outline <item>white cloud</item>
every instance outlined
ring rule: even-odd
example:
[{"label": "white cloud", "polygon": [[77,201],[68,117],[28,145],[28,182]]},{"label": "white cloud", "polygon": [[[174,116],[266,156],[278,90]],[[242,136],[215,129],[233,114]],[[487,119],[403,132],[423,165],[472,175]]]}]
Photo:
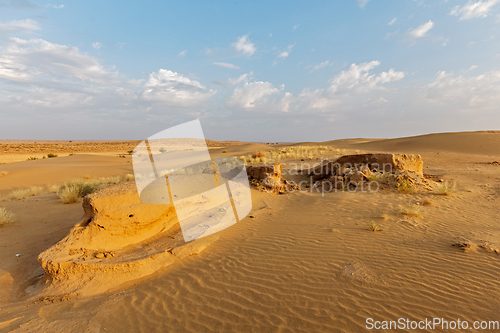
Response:
[{"label": "white cloud", "polygon": [[360,8],[364,8],[366,5],[370,0],[357,0],[358,4],[358,5]]},{"label": "white cloud", "polygon": [[460,16],[460,20],[476,18],[477,17],[487,17],[488,13],[496,4],[500,3],[500,0],[488,0],[484,1],[480,1],[474,2],[470,1],[463,6],[456,6],[452,9],[450,13],[451,15]]},{"label": "white cloud", "polygon": [[196,80],[192,80],[178,73],[168,70],[160,69],[160,70],[149,75],[149,79],[145,84],[142,96],[145,100],[157,102],[165,105],[187,107],[199,105],[210,99],[216,92],[208,89]]},{"label": "white cloud", "polygon": [[273,65],[275,65],[278,61],[280,59],[284,59],[288,57],[295,44],[291,45],[288,45],[286,49],[280,52],[279,53],[277,57],[278,58],[274,60]]},{"label": "white cloud", "polygon": [[40,30],[40,28],[37,22],[33,20],[29,19],[24,19],[26,20],[17,20],[11,21],[4,23],[0,23],[0,34],[8,34],[17,33],[30,32],[38,30]]},{"label": "white cloud", "polygon": [[98,42],[95,42],[92,44],[93,48],[94,48],[98,50],[103,46],[102,43]]},{"label": "white cloud", "polygon": [[463,110],[466,109],[476,112],[482,109],[494,111],[498,110],[498,105],[500,105],[500,70],[494,70],[476,76],[468,77],[461,75],[455,76],[451,73],[441,71],[436,74],[435,80],[423,88],[424,95],[427,101],[440,105],[445,105],[449,107]]},{"label": "white cloud", "polygon": [[[45,112],[53,116],[64,110],[74,113],[80,110],[106,116],[112,113],[125,114],[149,108],[154,105],[178,107],[200,106],[208,101],[216,92],[208,89],[199,82],[172,71],[162,69],[151,74],[145,83],[140,80],[127,80],[119,75],[113,68],[107,69],[96,58],[80,52],[78,48],[56,44],[40,39],[25,40],[17,38],[10,38],[6,46],[0,50],[0,104],[14,110],[33,110],[29,112]],[[16,83],[16,90],[3,88],[12,87]],[[199,107],[196,112],[201,112]],[[185,108],[186,112],[192,112]]]},{"label": "white cloud", "polygon": [[479,67],[477,65],[473,65],[467,70],[470,71],[477,69]]},{"label": "white cloud", "polygon": [[397,72],[393,69],[391,69],[387,72],[383,72],[377,75],[373,74],[369,75],[371,70],[380,65],[380,61],[372,61],[368,63],[352,64],[349,69],[341,72],[331,79],[331,86],[328,88],[331,93],[338,94],[343,94],[357,92],[364,92],[378,88],[380,84],[384,84],[403,79],[405,75],[404,72]]},{"label": "white cloud", "polygon": [[392,26],[397,20],[396,16],[395,18],[394,18],[386,25]]},{"label": "white cloud", "polygon": [[293,31],[294,31],[301,25],[299,24],[293,26]]},{"label": "white cloud", "polygon": [[50,8],[56,9],[60,9],[64,8],[64,5],[63,4],[59,5],[56,5],[48,4],[46,5],[45,6],[45,7]]},{"label": "white cloud", "polygon": [[247,73],[243,74],[236,78],[232,78],[228,79],[228,83],[231,85],[236,85],[242,83],[248,83],[248,82],[250,78],[253,74],[253,72],[249,72],[251,73]]},{"label": "white cloud", "polygon": [[245,83],[243,86],[235,88],[231,96],[227,97],[225,101],[228,106],[243,109],[249,110],[258,108],[263,106],[266,104],[268,96],[279,92],[279,89],[275,88],[270,82],[256,81],[258,82]]},{"label": "white cloud", "polygon": [[217,66],[226,68],[231,69],[240,69],[240,67],[230,63],[216,62],[212,63],[212,64]]},{"label": "white cloud", "polygon": [[117,78],[117,73],[106,69],[102,66],[96,58],[80,53],[77,47],[72,47],[51,43],[41,39],[24,40],[17,38],[10,38],[9,43],[0,53],[0,79],[19,82],[38,83],[43,82],[52,84],[61,83],[68,80],[73,81],[96,83],[108,83]]},{"label": "white cloud", "polygon": [[228,106],[238,109],[271,112],[312,113],[334,112],[339,108],[343,108],[364,99],[358,95],[364,96],[375,103],[385,100],[379,93],[388,91],[382,85],[403,79],[405,75],[403,72],[398,72],[393,69],[377,74],[369,73],[380,64],[379,60],[367,63],[353,64],[347,69],[334,76],[330,81],[330,86],[325,89],[312,90],[307,88],[302,90],[297,96],[289,92],[284,92],[284,86],[276,87],[272,83],[259,81],[249,83],[247,76],[238,78],[239,83],[246,82],[243,86],[236,87],[231,96],[224,100]]},{"label": "white cloud", "polygon": [[247,56],[251,56],[255,53],[257,49],[254,44],[255,43],[252,43],[248,37],[248,35],[244,35],[239,37],[238,37],[236,42],[232,44],[236,51],[241,54]]},{"label": "white cloud", "polygon": [[305,68],[311,68],[310,72],[312,72],[316,70],[318,70],[325,67],[329,65],[331,65],[331,64],[328,60],[318,64],[314,65],[310,65]]},{"label": "white cloud", "polygon": [[278,58],[287,58],[289,55],[295,44],[291,45],[289,45],[286,49],[278,54]]},{"label": "white cloud", "polygon": [[182,50],[184,51],[179,52],[177,56],[181,56],[180,57],[184,56],[187,52],[187,50]]},{"label": "white cloud", "polygon": [[434,27],[434,23],[430,19],[429,21],[421,25],[414,29],[409,32],[409,35],[414,38],[422,38],[426,37],[429,31]]}]

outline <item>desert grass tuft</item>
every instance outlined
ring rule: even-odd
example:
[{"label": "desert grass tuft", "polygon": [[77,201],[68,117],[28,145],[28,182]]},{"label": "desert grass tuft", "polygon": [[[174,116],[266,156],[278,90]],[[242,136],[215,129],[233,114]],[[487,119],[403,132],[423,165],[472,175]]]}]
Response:
[{"label": "desert grass tuft", "polygon": [[437,194],[447,196],[452,196],[456,189],[456,183],[453,183],[445,182],[437,185],[435,190]]},{"label": "desert grass tuft", "polygon": [[415,184],[410,180],[406,178],[401,178],[397,180],[396,186],[399,191],[403,193],[409,194],[413,194],[417,192],[417,190]]},{"label": "desert grass tuft", "polygon": [[60,188],[58,192],[58,196],[65,204],[77,202],[81,198],[96,191],[101,188],[101,182],[98,180],[90,180],[76,179],[69,181],[65,182]]},{"label": "desert grass tuft", "polygon": [[112,177],[103,177],[96,179],[76,179],[64,182],[62,186],[58,189],[58,195],[64,203],[72,203],[76,202],[81,198],[96,191],[112,185],[121,183],[125,181],[131,181],[135,179],[134,174],[128,174],[123,177],[118,176]]},{"label": "desert grass tuft", "polygon": [[56,185],[51,185],[47,187],[49,193],[58,193],[60,186]]},{"label": "desert grass tuft", "polygon": [[50,153],[48,154],[47,155],[48,158],[54,158],[59,156],[56,154]]},{"label": "desert grass tuft", "polygon": [[371,222],[369,226],[369,230],[375,232],[381,231],[382,230],[380,225],[374,222]]},{"label": "desert grass tuft", "polygon": [[58,195],[62,202],[66,204],[77,202],[82,195],[81,194],[81,189],[79,186],[75,185],[71,185],[63,188],[59,191]]},{"label": "desert grass tuft", "polygon": [[6,171],[0,171],[0,177],[2,177],[8,175],[8,172]]},{"label": "desert grass tuft", "polygon": [[0,226],[4,226],[5,225],[13,222],[15,218],[15,214],[6,210],[5,208],[1,208],[0,206]]},{"label": "desert grass tuft", "polygon": [[401,208],[400,211],[403,215],[417,217],[422,217],[422,207],[418,205],[413,205],[411,204],[406,207]]},{"label": "desert grass tuft", "polygon": [[45,193],[45,189],[41,187],[35,186],[29,188],[16,190],[7,195],[6,199],[9,200],[20,200],[24,199],[28,197],[40,195],[44,193]]},{"label": "desert grass tuft", "polygon": [[384,212],[383,211],[380,215],[380,218],[384,220],[388,220],[390,217],[390,215],[388,213]]},{"label": "desert grass tuft", "polygon": [[265,152],[260,151],[255,153],[251,156],[255,159],[259,158],[264,157],[266,156]]}]

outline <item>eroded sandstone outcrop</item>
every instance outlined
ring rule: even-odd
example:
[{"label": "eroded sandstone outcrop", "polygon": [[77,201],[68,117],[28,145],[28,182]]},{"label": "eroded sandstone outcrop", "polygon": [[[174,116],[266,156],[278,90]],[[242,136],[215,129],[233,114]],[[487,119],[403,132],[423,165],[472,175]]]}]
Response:
[{"label": "eroded sandstone outcrop", "polygon": [[378,154],[366,154],[346,155],[332,161],[326,160],[312,169],[308,170],[308,174],[311,178],[313,182],[321,181],[327,181],[335,184],[335,188],[339,188],[352,186],[356,187],[364,182],[369,182],[374,181],[378,183],[391,182],[401,189],[401,187],[412,188],[419,185],[427,189],[432,189],[427,179],[425,179],[423,172],[423,163],[421,155],[380,153]]},{"label": "eroded sandstone outcrop", "polygon": [[296,189],[297,185],[294,184],[283,178],[282,172],[283,168],[283,163],[278,163],[271,166],[247,166],[247,172],[250,183],[255,186],[260,187],[269,192],[276,194],[283,194],[292,191],[292,192]]},{"label": "eroded sandstone outcrop", "polygon": [[83,205],[85,212],[84,221],[76,225],[64,239],[39,255],[38,261],[46,273],[40,285],[43,289],[42,294],[75,294],[81,296],[89,296],[99,294],[116,287],[122,283],[149,275],[183,257],[199,253],[218,238],[218,234],[197,239],[188,243],[184,242],[173,205],[152,205],[141,202],[134,183],[125,183],[91,194],[84,198]]},{"label": "eroded sandstone outcrop", "polygon": [[381,153],[379,154],[368,154],[346,155],[332,161],[325,161],[320,165],[312,169],[310,173],[314,181],[329,176],[338,175],[343,176],[345,172],[356,171],[362,172],[367,175],[370,172],[392,173],[405,172],[409,172],[423,176],[423,163],[421,155]]}]

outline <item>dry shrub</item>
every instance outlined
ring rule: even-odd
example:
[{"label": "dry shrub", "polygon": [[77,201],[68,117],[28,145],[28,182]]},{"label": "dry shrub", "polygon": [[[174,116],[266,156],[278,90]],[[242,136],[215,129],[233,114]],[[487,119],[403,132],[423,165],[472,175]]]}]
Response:
[{"label": "dry shrub", "polygon": [[0,206],[0,226],[3,226],[14,221],[15,217],[15,214],[6,210],[5,208],[1,208]]},{"label": "dry shrub", "polygon": [[102,188],[100,180],[92,180],[76,179],[69,181],[65,182],[60,188],[58,194],[59,197],[65,204],[77,202],[79,198],[81,198],[89,194],[94,192],[99,189]]},{"label": "dry shrub", "polygon": [[382,214],[381,212],[380,218],[382,218],[383,220],[387,220],[391,217],[390,216],[388,213],[384,212]]},{"label": "dry shrub", "polygon": [[400,211],[403,215],[417,217],[422,217],[421,213],[422,211],[422,207],[418,205],[413,205],[411,204],[406,207],[400,209]]},{"label": "dry shrub", "polygon": [[453,183],[445,182],[441,184],[437,184],[436,189],[436,193],[442,195],[446,196],[450,196],[455,192],[456,188],[456,183]]},{"label": "dry shrub", "polygon": [[16,190],[7,195],[5,199],[8,200],[20,200],[24,199],[28,197],[44,194],[45,193],[45,189],[41,187],[35,186],[26,189],[22,189]]},{"label": "dry shrub", "polygon": [[264,152],[260,151],[255,153],[251,156],[255,159],[264,157],[267,155]]},{"label": "dry shrub", "polygon": [[412,194],[417,192],[416,187],[413,181],[407,178],[404,178],[402,177],[398,179],[396,185],[398,190],[403,193]]},{"label": "dry shrub", "polygon": [[371,222],[369,226],[369,230],[375,232],[381,231],[381,229],[380,225],[374,222]]},{"label": "dry shrub", "polygon": [[48,187],[48,192],[51,193],[58,193],[60,186],[58,185],[51,185],[49,186]]},{"label": "dry shrub", "polygon": [[62,202],[66,204],[77,202],[81,196],[81,189],[79,186],[75,185],[71,185],[65,187],[59,191],[58,195]]}]

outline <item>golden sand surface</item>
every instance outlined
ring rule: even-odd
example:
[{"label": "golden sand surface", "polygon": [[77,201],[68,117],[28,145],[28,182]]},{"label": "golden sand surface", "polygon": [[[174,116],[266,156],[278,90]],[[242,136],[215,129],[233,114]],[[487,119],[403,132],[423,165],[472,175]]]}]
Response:
[{"label": "golden sand surface", "polygon": [[[473,132],[436,134],[417,137],[381,140],[361,139],[337,140],[320,144],[353,151],[374,152],[397,152],[421,154],[424,164],[424,173],[458,185],[451,197],[427,191],[409,194],[390,189],[375,193],[343,192],[323,194],[311,191],[282,195],[275,195],[252,189],[253,209],[249,216],[231,227],[219,232],[219,239],[203,252],[160,269],[154,274],[114,287],[103,294],[90,297],[56,294],[39,299],[30,293],[43,276],[43,270],[37,262],[38,255],[64,238],[75,224],[81,221],[84,212],[81,203],[63,204],[55,194],[45,194],[24,199],[0,202],[0,206],[16,214],[16,222],[0,227],[0,332],[358,332],[366,332],[366,318],[382,321],[403,318],[418,320],[437,318],[466,321],[500,321],[500,164],[500,132]],[[19,188],[59,184],[68,179],[89,176],[100,177],[132,173],[131,157],[103,156],[89,151],[85,154],[0,164],[0,194]],[[210,150],[212,156],[238,156],[271,148],[263,144],[240,144]],[[420,216],[403,216],[399,210],[411,204],[421,206]],[[368,229],[371,222],[379,224],[382,230],[374,233]],[[468,247],[452,246],[467,241]],[[127,150],[125,143],[120,149]]]}]

